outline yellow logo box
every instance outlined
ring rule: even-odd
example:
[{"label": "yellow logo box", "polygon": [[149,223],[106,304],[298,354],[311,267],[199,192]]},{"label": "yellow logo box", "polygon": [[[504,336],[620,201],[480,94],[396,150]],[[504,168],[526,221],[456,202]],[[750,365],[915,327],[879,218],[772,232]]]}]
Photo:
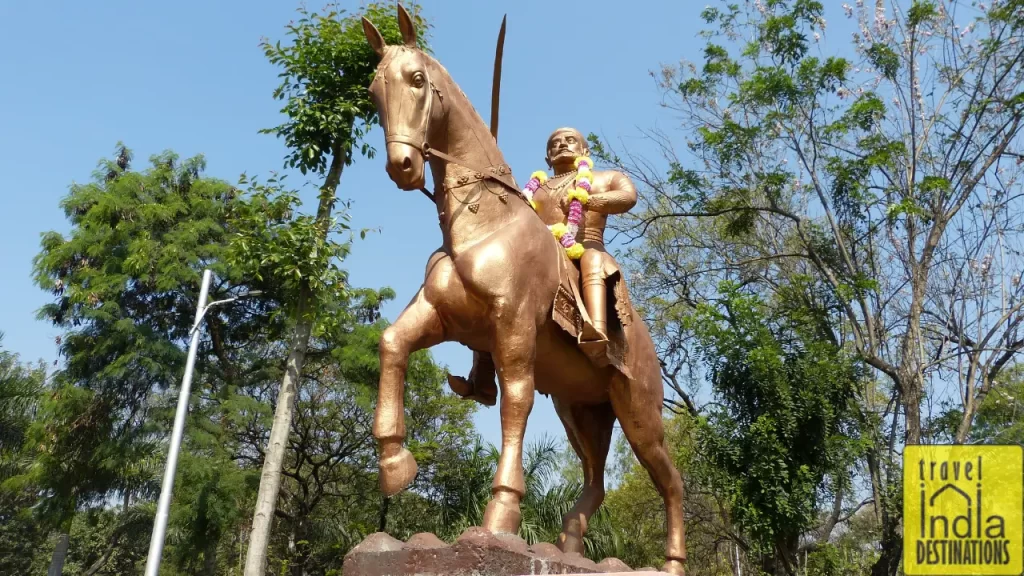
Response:
[{"label": "yellow logo box", "polygon": [[1024,572],[1024,455],[1024,448],[1017,446],[914,445],[905,447],[903,477],[904,530],[904,570],[907,575],[957,576],[962,575],[996,575],[1017,576]]}]

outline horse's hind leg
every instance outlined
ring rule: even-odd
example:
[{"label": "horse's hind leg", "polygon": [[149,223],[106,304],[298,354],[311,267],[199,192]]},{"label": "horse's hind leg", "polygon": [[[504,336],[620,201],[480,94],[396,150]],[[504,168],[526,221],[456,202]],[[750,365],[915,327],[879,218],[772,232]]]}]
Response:
[{"label": "horse's hind leg", "polygon": [[625,435],[639,461],[648,472],[656,488],[664,501],[667,519],[666,562],[662,570],[683,576],[685,563],[684,486],[680,474],[672,462],[664,436],[662,413],[663,393],[660,380],[640,381],[628,381],[625,377],[618,376],[613,379],[611,390],[612,405]]},{"label": "horse's hind leg", "polygon": [[574,507],[564,516],[562,532],[559,536],[558,546],[564,552],[572,552],[583,553],[583,538],[587,530],[589,518],[595,513],[603,501],[605,494],[604,476],[606,460],[610,447],[615,416],[610,403],[592,406],[574,405],[566,405],[553,398],[555,408],[566,430],[568,439],[581,461],[584,479],[582,492]]},{"label": "horse's hind leg", "polygon": [[414,456],[402,446],[406,433],[404,421],[404,387],[408,358],[413,352],[436,345],[444,340],[443,326],[435,308],[428,302],[422,287],[394,324],[385,329],[380,340],[380,379],[378,397],[373,428],[373,434],[380,446],[380,488],[386,496],[394,495],[409,485],[415,478],[417,467]]}]

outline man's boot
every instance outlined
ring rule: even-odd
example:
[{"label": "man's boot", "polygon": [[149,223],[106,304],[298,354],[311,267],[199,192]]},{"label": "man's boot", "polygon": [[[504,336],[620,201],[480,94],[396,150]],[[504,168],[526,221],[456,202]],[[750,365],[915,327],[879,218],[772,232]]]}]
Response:
[{"label": "man's boot", "polygon": [[453,392],[463,398],[476,401],[486,406],[494,406],[496,402],[497,391],[495,366],[490,354],[473,351],[473,364],[468,379],[463,377],[450,374],[447,377],[449,385]]},{"label": "man's boot", "polygon": [[584,327],[583,341],[607,341],[607,290],[604,278],[600,270],[586,273],[583,278],[582,283],[584,305],[591,321],[590,325]]},{"label": "man's boot", "polygon": [[607,354],[608,337],[607,332],[607,291],[604,278],[600,271],[585,273],[582,283],[584,304],[591,321],[589,324],[584,323],[583,332],[581,336],[580,347],[595,365],[603,367],[610,363]]}]

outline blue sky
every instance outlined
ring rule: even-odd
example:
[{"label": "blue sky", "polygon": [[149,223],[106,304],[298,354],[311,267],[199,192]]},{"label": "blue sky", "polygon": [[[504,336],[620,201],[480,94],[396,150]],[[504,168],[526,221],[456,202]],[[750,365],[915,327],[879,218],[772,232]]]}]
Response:
[{"label": "blue sky", "polygon": [[[35,312],[50,296],[34,286],[29,275],[42,232],[69,228],[57,204],[73,181],[87,181],[100,158],[110,155],[119,140],[133,149],[140,169],[150,155],[170,148],[184,157],[202,153],[208,161],[207,175],[235,181],[242,172],[263,175],[282,168],[283,143],[256,130],[279,123],[279,103],[270,98],[278,74],[258,49],[259,38],[284,39],[283,30],[299,4],[289,1],[148,3],[107,0],[100,2],[0,2],[0,142],[0,173],[6,175],[0,197],[3,219],[0,229],[0,330],[6,333],[4,346],[28,359],[55,360],[57,330],[35,319]],[[698,17],[704,3],[639,1],[626,3],[602,0],[579,4],[533,0],[501,3],[461,0],[423,0],[425,16],[433,22],[433,51],[485,117],[489,118],[490,86],[495,42],[502,15],[508,13],[499,141],[520,182],[542,167],[545,137],[556,127],[570,125],[639,146],[638,128],[649,128],[659,121],[659,94],[648,72],[682,57],[699,58]],[[352,201],[354,227],[381,227],[381,232],[356,243],[347,265],[354,285],[395,288],[399,297],[384,310],[393,320],[419,287],[427,257],[441,242],[434,212],[419,192],[399,192],[385,175],[383,156],[356,163],[344,173],[339,193]],[[548,400],[539,395],[527,435],[564,434]],[[455,343],[434,348],[435,357],[458,374],[468,371],[471,353]],[[497,408],[479,411],[476,423],[487,441],[500,440]],[[379,129],[368,138],[381,151],[383,139]],[[303,193],[307,208],[316,205],[311,187]],[[290,179],[294,186],[307,181],[297,174]],[[356,8],[360,3],[341,1],[343,7]],[[582,91],[578,79],[590,80]]]}]

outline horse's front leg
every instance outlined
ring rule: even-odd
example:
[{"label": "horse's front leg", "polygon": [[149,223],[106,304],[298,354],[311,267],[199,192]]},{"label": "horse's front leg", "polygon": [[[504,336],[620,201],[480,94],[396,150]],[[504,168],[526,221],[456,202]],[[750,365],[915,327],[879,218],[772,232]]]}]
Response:
[{"label": "horse's front leg", "polygon": [[493,533],[517,533],[521,519],[520,502],[525,493],[525,483],[522,463],[523,443],[527,421],[534,402],[534,364],[536,348],[536,328],[532,317],[521,321],[502,319],[499,314],[492,354],[496,365],[501,392],[500,411],[502,438],[501,454],[492,486],[492,499],[485,510],[483,527]]},{"label": "horse's front leg", "polygon": [[426,299],[424,287],[417,294],[395,322],[384,331],[380,340],[380,376],[378,397],[372,434],[378,440],[380,451],[380,489],[387,496],[392,496],[407,487],[415,478],[417,471],[416,459],[403,445],[406,433],[404,419],[404,386],[409,356],[414,352],[441,343],[444,339],[444,329],[436,308]]}]

